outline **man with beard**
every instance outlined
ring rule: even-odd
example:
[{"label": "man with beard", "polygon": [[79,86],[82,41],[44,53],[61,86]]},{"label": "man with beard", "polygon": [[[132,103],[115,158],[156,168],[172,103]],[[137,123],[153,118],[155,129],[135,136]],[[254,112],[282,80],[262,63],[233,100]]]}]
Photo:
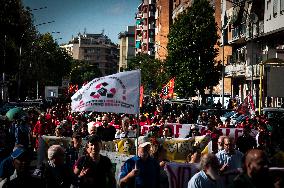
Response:
[{"label": "man with beard", "polygon": [[159,187],[160,177],[160,167],[157,160],[151,157],[150,156],[150,147],[151,143],[147,141],[145,137],[139,137],[138,142],[138,155],[135,156],[127,160],[122,167],[121,170],[119,183],[120,187],[125,188],[134,188],[132,187],[141,188],[157,188]]},{"label": "man with beard", "polygon": [[253,187],[256,188],[260,188],[264,187],[267,188],[274,187],[272,182],[269,177],[268,170],[268,160],[266,154],[261,150],[257,149],[253,149],[249,151],[248,151],[245,157],[244,166],[244,172],[236,177],[233,182],[231,186],[233,188],[240,188],[238,187],[245,188],[249,188]]},{"label": "man with beard", "polygon": [[192,177],[188,183],[188,188],[222,188],[225,186],[224,185],[223,181],[219,175],[219,170],[220,166],[219,162],[217,158],[214,154],[205,154],[202,158],[200,163],[201,169],[201,171],[197,173]]}]

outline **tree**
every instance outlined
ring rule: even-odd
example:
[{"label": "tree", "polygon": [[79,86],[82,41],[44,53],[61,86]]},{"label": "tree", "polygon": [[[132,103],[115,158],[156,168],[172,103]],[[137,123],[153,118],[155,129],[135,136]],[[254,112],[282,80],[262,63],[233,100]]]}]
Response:
[{"label": "tree", "polygon": [[80,87],[84,82],[88,82],[94,79],[102,76],[102,74],[99,68],[96,66],[85,61],[75,60],[72,63],[71,72],[70,70],[71,83],[76,84],[78,84]]},{"label": "tree", "polygon": [[[36,37],[37,32],[33,24],[33,18],[31,12],[24,8],[22,4],[21,0],[2,0],[0,3],[1,8],[0,11],[0,26],[1,28],[0,33],[1,55],[3,58],[1,58],[0,71],[5,73],[5,80],[8,85],[10,98],[15,98],[19,90],[17,89],[21,66],[24,62],[28,60],[29,56],[23,49],[26,49],[32,42]],[[4,57],[5,52],[5,59]]]},{"label": "tree", "polygon": [[144,87],[145,93],[149,94],[152,92],[160,92],[162,87],[162,85],[168,78],[167,74],[163,73],[163,66],[164,66],[163,62],[147,54],[142,54],[130,59],[130,60],[128,64],[127,70],[130,70],[141,69],[141,83]]},{"label": "tree", "polygon": [[179,15],[172,26],[170,27],[168,48],[168,56],[166,61],[167,69],[171,77],[175,77],[175,90],[179,96],[184,97],[195,96],[197,89],[204,97],[204,89],[215,86],[219,82],[221,67],[220,62],[215,62],[214,59],[217,55],[218,51],[214,46],[217,42],[218,38],[217,31],[217,27],[214,16],[214,10],[207,0],[200,0],[198,1],[194,1],[193,5]]}]

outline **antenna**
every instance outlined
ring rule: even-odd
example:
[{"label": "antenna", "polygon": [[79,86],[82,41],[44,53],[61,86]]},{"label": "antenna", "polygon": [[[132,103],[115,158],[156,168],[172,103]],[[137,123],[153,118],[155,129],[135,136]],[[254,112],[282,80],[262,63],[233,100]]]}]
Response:
[{"label": "antenna", "polygon": [[105,30],[103,29],[102,28],[102,33],[100,34],[104,35]]},{"label": "antenna", "polygon": [[84,31],[84,36],[87,32],[87,30],[85,26]]}]

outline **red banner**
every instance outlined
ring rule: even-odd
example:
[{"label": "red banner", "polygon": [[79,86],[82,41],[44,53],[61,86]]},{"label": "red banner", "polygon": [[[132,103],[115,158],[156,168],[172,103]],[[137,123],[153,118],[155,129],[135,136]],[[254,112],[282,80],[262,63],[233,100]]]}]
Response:
[{"label": "red banner", "polygon": [[142,107],[144,94],[144,87],[142,86],[140,86],[140,109]]}]

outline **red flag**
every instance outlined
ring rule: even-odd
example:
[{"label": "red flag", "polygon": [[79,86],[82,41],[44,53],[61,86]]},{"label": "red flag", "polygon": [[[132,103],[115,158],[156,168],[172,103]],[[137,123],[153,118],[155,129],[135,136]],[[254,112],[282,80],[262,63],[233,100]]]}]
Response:
[{"label": "red flag", "polygon": [[253,99],[251,95],[252,94],[248,94],[242,103],[238,106],[237,111],[238,113],[245,114],[245,115],[252,114],[251,110],[252,111],[254,112],[255,111],[255,107]]},{"label": "red flag", "polygon": [[142,86],[140,86],[140,107],[142,107],[143,102],[143,98],[144,96],[143,95],[144,91],[144,87]]},{"label": "red flag", "polygon": [[172,78],[164,87],[163,85],[162,91],[160,96],[165,99],[169,98],[173,98],[174,90],[174,84],[175,78]]}]

